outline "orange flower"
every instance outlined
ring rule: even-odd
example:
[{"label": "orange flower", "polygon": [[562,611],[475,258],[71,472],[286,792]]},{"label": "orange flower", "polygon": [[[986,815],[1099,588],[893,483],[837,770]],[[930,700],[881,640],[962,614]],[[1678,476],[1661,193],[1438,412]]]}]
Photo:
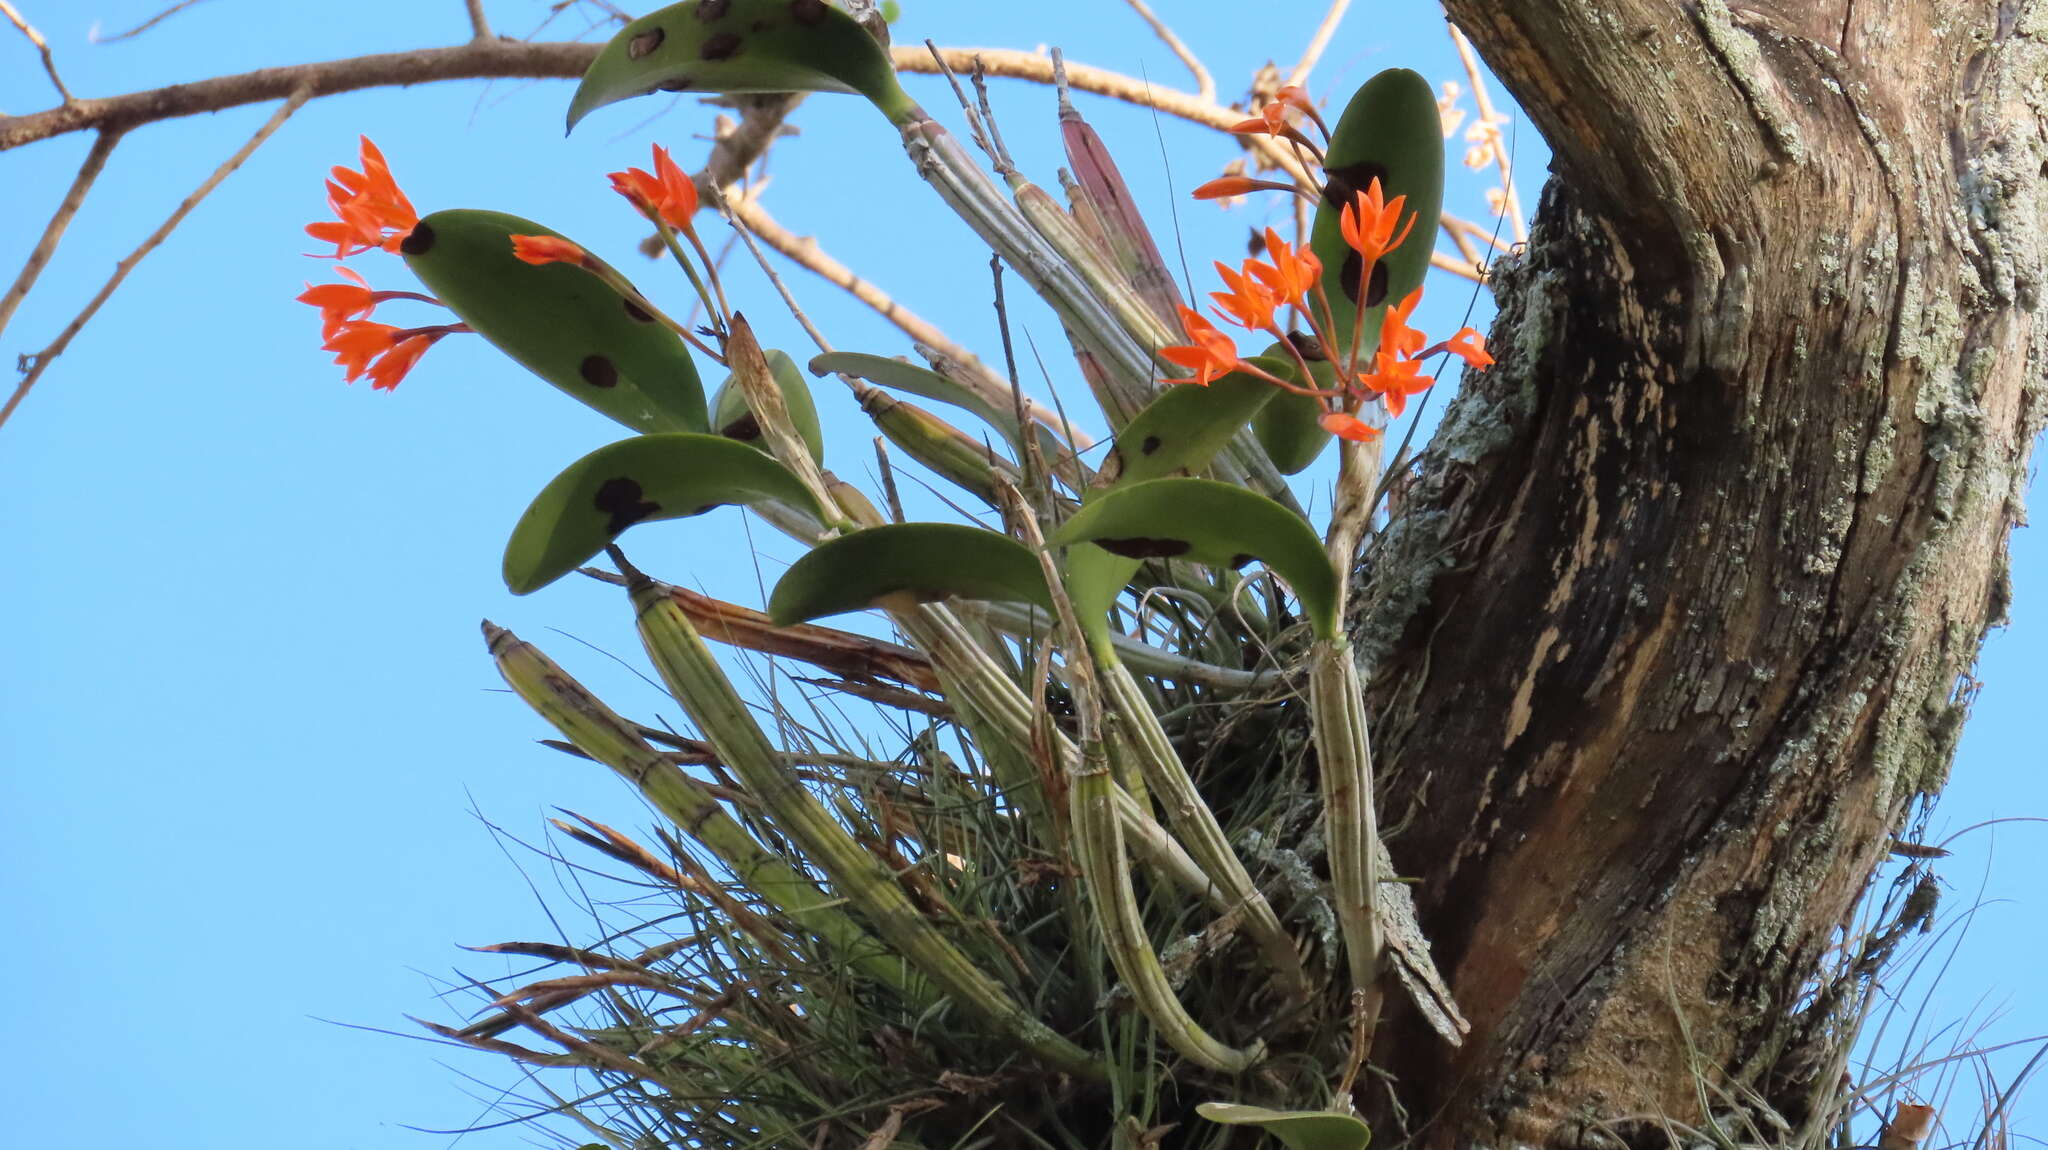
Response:
[{"label": "orange flower", "polygon": [[334,258],[343,258],[375,247],[393,252],[418,223],[419,216],[403,192],[398,188],[381,153],[366,135],[360,138],[360,172],[335,166],[327,183],[328,205],[338,219],[313,223],[304,229],[312,238],[337,245]]},{"label": "orange flower", "polygon": [[1220,262],[1215,262],[1215,268],[1231,291],[1209,293],[1218,306],[1218,314],[1230,322],[1251,330],[1263,330],[1273,326],[1275,309],[1282,301],[1273,291],[1244,272],[1234,272]]},{"label": "orange flower", "polygon": [[1344,439],[1359,442],[1370,442],[1381,437],[1381,431],[1353,415],[1345,412],[1327,412],[1319,416],[1319,424],[1326,430]]},{"label": "orange flower", "polygon": [[379,301],[376,294],[359,274],[344,266],[338,266],[336,271],[352,283],[307,284],[307,290],[295,299],[320,309],[323,323],[323,338],[331,338],[344,323],[370,314]]},{"label": "orange flower", "polygon": [[394,389],[429,347],[450,333],[462,329],[457,325],[440,325],[422,328],[404,329],[367,320],[346,320],[331,331],[323,345],[323,349],[335,352],[335,363],[345,369],[345,381],[352,383],[367,375],[375,390]]},{"label": "orange flower", "polygon": [[1363,274],[1368,274],[1375,261],[1402,245],[1415,223],[1412,213],[1398,234],[1394,233],[1405,205],[1405,195],[1385,201],[1379,179],[1375,176],[1367,191],[1358,192],[1354,203],[1344,205],[1340,220],[1340,230],[1345,241],[1361,255]]},{"label": "orange flower", "polygon": [[1163,383],[1208,386],[1211,380],[1236,370],[1238,358],[1233,341],[1197,312],[1182,305],[1178,310],[1185,331],[1193,342],[1189,345],[1163,347],[1159,352],[1163,358],[1197,374],[1185,379],[1162,380]]},{"label": "orange flower", "polygon": [[650,217],[657,217],[671,227],[688,232],[692,227],[692,218],[700,207],[698,191],[693,181],[672,160],[664,147],[657,145],[652,148],[654,173],[635,168],[609,174],[612,187]]},{"label": "orange flower", "polygon": [[1289,128],[1286,117],[1286,104],[1276,101],[1264,106],[1257,117],[1241,121],[1229,127],[1227,131],[1236,134],[1261,134],[1278,135],[1285,134]]},{"label": "orange flower", "polygon": [[511,235],[511,240],[515,257],[528,264],[536,266],[559,262],[585,267],[590,266],[590,257],[584,249],[568,240],[553,236]]},{"label": "orange flower", "polygon": [[1269,228],[1264,233],[1265,249],[1274,262],[1270,265],[1257,261],[1248,261],[1245,268],[1285,302],[1306,307],[1308,295],[1319,281],[1322,273],[1322,264],[1307,244],[1295,250],[1273,229]]},{"label": "orange flower", "polygon": [[1258,180],[1250,177],[1233,175],[1221,177],[1207,182],[1194,189],[1191,197],[1200,200],[1230,198],[1244,195],[1261,187],[1270,186],[1272,182]]},{"label": "orange flower", "polygon": [[1379,395],[1392,416],[1399,417],[1404,411],[1407,397],[1426,390],[1435,383],[1433,377],[1419,375],[1420,360],[1400,360],[1383,352],[1375,357],[1374,372],[1359,376],[1359,383],[1366,389]]},{"label": "orange flower", "polygon": [[1484,347],[1484,337],[1473,328],[1463,327],[1453,337],[1421,353],[1421,358],[1441,352],[1447,352],[1459,356],[1469,367],[1478,368],[1490,366],[1496,361]]},{"label": "orange flower", "polygon": [[1401,301],[1388,309],[1381,326],[1379,349],[1381,354],[1391,359],[1397,356],[1417,357],[1426,340],[1425,335],[1408,325],[1408,318],[1418,304],[1423,292],[1422,287],[1416,287]]}]

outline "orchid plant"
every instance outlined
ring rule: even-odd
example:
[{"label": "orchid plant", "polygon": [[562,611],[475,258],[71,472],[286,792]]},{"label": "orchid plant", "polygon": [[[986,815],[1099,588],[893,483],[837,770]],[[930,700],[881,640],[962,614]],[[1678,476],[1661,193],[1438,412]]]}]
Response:
[{"label": "orchid plant", "polygon": [[[507,681],[582,754],[636,785],[709,864],[681,881],[723,924],[702,946],[747,977],[732,984],[797,1013],[772,1020],[721,998],[678,1027],[638,1014],[633,1036],[570,1034],[538,1020],[538,992],[506,996],[497,1024],[445,1032],[482,1045],[515,1024],[549,1035],[580,1065],[666,1090],[692,1139],[771,1129],[791,1104],[746,1093],[790,1025],[839,1050],[850,1019],[882,1015],[886,1029],[959,1013],[989,1042],[950,1051],[971,1074],[1019,1073],[1040,1107],[1096,1097],[1117,1123],[1151,1105],[1133,1099],[1134,1048],[1094,1014],[1106,1002],[1166,1045],[1218,1124],[1254,1124],[1296,1147],[1362,1147],[1368,1132],[1351,1111],[1385,994],[1398,989],[1447,1042],[1465,1030],[1380,844],[1361,674],[1343,628],[1354,571],[1379,509],[1381,436],[1447,357],[1479,370],[1492,362],[1472,328],[1435,343],[1412,326],[1442,198],[1444,130],[1435,93],[1415,72],[1390,69],[1361,86],[1332,127],[1302,89],[1287,87],[1235,130],[1283,144],[1293,181],[1227,176],[1196,189],[1201,200],[1272,191],[1314,204],[1313,228],[1294,243],[1267,228],[1259,257],[1222,265],[1209,316],[1182,301],[1102,142],[1063,98],[1062,127],[1073,169],[1064,206],[998,157],[1007,192],[901,87],[871,32],[823,0],[687,0],[627,24],[594,61],[570,104],[570,126],[610,103],[656,91],[838,91],[862,94],[896,127],[921,176],[1060,316],[1114,440],[1094,466],[1079,435],[978,364],[830,352],[809,359],[811,374],[841,378],[893,447],[1001,513],[1006,529],[891,521],[831,470],[805,374],[734,310],[696,222],[718,189],[699,189],[659,145],[648,169],[611,173],[611,185],[653,226],[708,321],[675,321],[612,265],[542,224],[486,210],[416,211],[372,142],[326,183],[332,217],[306,229],[343,261],[374,250],[398,255],[427,290],[378,290],[354,269],[303,293],[345,378],[394,389],[440,339],[475,332],[532,372],[635,432],[572,463],[537,496],[512,531],[503,562],[508,587],[529,594],[609,553],[660,677],[699,730],[695,773],[530,645],[487,622],[487,643]],[[769,737],[704,642],[706,636],[840,669],[854,694],[944,718],[974,759],[941,767],[931,748],[878,781],[820,776]],[[630,564],[618,542],[630,528],[739,503],[807,546],[757,613],[655,581]],[[1191,716],[1209,706],[1247,713],[1304,693],[1316,803],[1246,830],[1241,798],[1202,777],[1188,751]],[[1183,993],[1193,966],[1220,963],[1233,938],[1250,944],[1231,964],[1266,1006],[1259,1020]],[[1336,443],[1336,500],[1318,531],[1285,483]],[[1032,922],[976,920],[990,881],[1027,886],[1004,896],[1065,925],[1057,945],[1032,940]],[[863,609],[883,611],[905,642],[885,645],[811,621]],[[649,985],[651,962],[590,963],[582,991]],[[393,303],[446,309],[443,321],[400,326],[375,318]],[[901,398],[902,393],[947,404],[989,426],[992,440]],[[1196,944],[1161,944],[1191,916],[1206,916]],[[707,399],[698,363],[729,373]],[[1270,343],[1245,356],[1228,328]]]}]

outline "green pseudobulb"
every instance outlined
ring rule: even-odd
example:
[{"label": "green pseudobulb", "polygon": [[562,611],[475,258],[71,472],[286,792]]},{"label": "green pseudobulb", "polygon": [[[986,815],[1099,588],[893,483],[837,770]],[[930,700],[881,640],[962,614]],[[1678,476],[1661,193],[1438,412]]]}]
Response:
[{"label": "green pseudobulb", "polygon": [[[797,364],[785,352],[770,349],[764,352],[786,408],[813,461],[822,464],[824,456],[823,433],[811,392]],[[760,427],[747,403],[744,390],[735,378],[729,375],[713,395],[711,427],[716,434],[767,450]]]}]

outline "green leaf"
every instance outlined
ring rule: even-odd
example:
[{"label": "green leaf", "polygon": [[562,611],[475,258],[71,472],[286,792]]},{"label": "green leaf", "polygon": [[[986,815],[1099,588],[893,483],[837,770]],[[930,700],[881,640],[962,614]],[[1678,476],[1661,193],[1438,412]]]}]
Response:
[{"label": "green leaf", "polygon": [[541,224],[499,212],[448,209],[427,215],[404,241],[403,258],[426,287],[462,320],[512,358],[574,398],[639,432],[707,430],[703,386],[683,340],[589,271],[564,263],[531,266],[514,257],[510,235],[560,236]]},{"label": "green leaf", "polygon": [[1441,212],[1444,164],[1444,142],[1435,92],[1428,81],[1410,69],[1386,69],[1370,79],[1354,95],[1334,128],[1325,163],[1325,192],[1312,228],[1311,247],[1324,265],[1323,286],[1331,305],[1340,345],[1330,356],[1337,360],[1350,345],[1361,272],[1360,259],[1341,236],[1340,210],[1379,177],[1386,200],[1407,196],[1403,216],[1413,212],[1416,221],[1406,241],[1383,260],[1384,277],[1375,272],[1367,285],[1366,312],[1360,343],[1368,348],[1376,343],[1385,305],[1396,303],[1421,284],[1428,267]]},{"label": "green leaf", "polygon": [[1290,584],[1320,638],[1336,636],[1337,577],[1315,532],[1304,519],[1267,497],[1230,484],[1196,478],[1162,478],[1109,489],[1092,500],[1055,532],[1049,542],[1066,545],[1088,542],[1125,559],[1180,558],[1232,569],[1257,558]]},{"label": "green leaf", "polygon": [[642,522],[694,516],[722,504],[775,500],[824,517],[800,480],[771,457],[741,443],[707,434],[669,433],[635,437],[602,447],[570,465],[544,488],[521,517],[508,542],[503,565],[504,580],[512,593],[524,595],[545,586],[593,557],[630,526]]},{"label": "green leaf", "polygon": [[[1324,450],[1332,436],[1318,421],[1328,407],[1317,398],[1276,389],[1279,393],[1273,401],[1260,409],[1252,419],[1254,434],[1282,474],[1294,475],[1307,468]],[[1335,386],[1336,368],[1329,360],[1319,358],[1307,361],[1314,387],[1329,389]],[[1299,369],[1277,343],[1265,353],[1268,358],[1284,360],[1277,374],[1299,385]]]},{"label": "green leaf", "polygon": [[[1105,464],[1105,472],[1117,475],[1117,483],[1131,483],[1203,470],[1246,422],[1283,392],[1272,384],[1244,373],[1232,372],[1207,386],[1181,385],[1165,388],[1118,433],[1112,464]],[[1289,370],[1287,362],[1263,355],[1249,361],[1277,375]]]},{"label": "green leaf", "polygon": [[1198,1105],[1197,1112],[1203,1117],[1218,1124],[1260,1127],[1293,1150],[1362,1150],[1370,1142],[1370,1129],[1364,1121],[1354,1116],[1326,1111],[1283,1111],[1242,1104],[1209,1102]]},{"label": "green leaf", "polygon": [[851,17],[824,0],[685,0],[630,22],[605,45],[586,72],[573,97],[566,117],[569,130],[597,107],[659,91],[738,93],[826,91],[861,93],[897,123],[909,119],[916,107],[898,85],[887,51]]},{"label": "green leaf", "polygon": [[[810,389],[796,363],[785,352],[770,349],[764,353],[790,415],[813,460],[822,464],[824,456],[823,433]],[[716,434],[753,445],[766,452],[761,430],[747,404],[744,391],[729,374],[713,396],[711,427]]]},{"label": "green leaf", "polygon": [[768,612],[775,624],[786,625],[869,607],[885,596],[907,593],[921,602],[951,596],[973,599],[1017,601],[1051,610],[1051,602],[1037,554],[1009,537],[976,527],[939,523],[907,523],[873,527],[832,539],[810,551],[791,566],[771,593]]}]

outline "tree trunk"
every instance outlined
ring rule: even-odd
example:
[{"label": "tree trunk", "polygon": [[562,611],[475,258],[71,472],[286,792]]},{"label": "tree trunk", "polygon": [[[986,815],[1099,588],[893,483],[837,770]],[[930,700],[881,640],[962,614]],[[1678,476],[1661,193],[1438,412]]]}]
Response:
[{"label": "tree trunk", "polygon": [[2042,418],[2044,328],[2036,315],[2048,218],[2048,3],[1837,0],[1731,7],[1722,0],[1450,0],[1448,7],[1553,146],[1556,163],[1527,253],[1502,265],[1495,369],[1469,377],[1372,568],[1361,645],[1372,658],[1388,820],[1411,819],[1392,847],[1474,1032],[1458,1051],[1391,1020],[1402,1101],[1436,1146],[1601,1146],[1632,1117],[1700,1123],[1701,1095],[1737,1100],[1746,1086],[1794,1121],[1817,1064],[1805,1046],[1825,1029],[1799,1000],[1914,798],[1941,786],[1970,696],[1968,671],[2007,594],[2005,538],[2019,520],[2029,447]]}]

